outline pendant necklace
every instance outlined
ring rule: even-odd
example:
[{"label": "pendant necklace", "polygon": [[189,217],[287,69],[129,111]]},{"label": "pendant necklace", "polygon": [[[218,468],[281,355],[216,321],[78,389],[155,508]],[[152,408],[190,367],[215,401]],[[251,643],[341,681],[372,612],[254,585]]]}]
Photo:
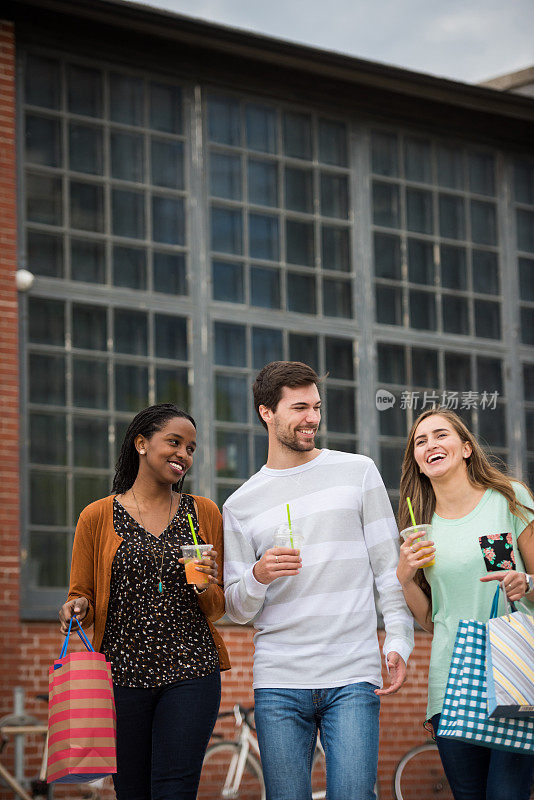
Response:
[{"label": "pendant necklace", "polygon": [[[164,588],[162,581],[162,572],[164,560],[165,548],[166,541],[164,539],[161,560],[159,568],[159,573],[158,592],[162,595]],[[132,493],[143,529],[147,532],[149,536],[153,535],[147,530],[142,517],[137,499],[133,490],[133,488],[131,488]],[[157,555],[149,540],[147,540],[151,551],[153,555],[156,568],[158,571],[158,564]],[[168,522],[165,530],[169,527],[171,519],[173,498],[171,491],[171,493]],[[181,505],[182,497],[182,493],[180,493],[180,498],[177,510],[178,511]]]}]

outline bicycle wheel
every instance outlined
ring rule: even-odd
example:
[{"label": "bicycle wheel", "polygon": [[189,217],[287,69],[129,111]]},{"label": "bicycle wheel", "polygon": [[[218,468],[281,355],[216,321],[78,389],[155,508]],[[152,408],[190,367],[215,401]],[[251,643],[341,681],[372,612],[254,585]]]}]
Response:
[{"label": "bicycle wheel", "polygon": [[318,747],[316,747],[312,761],[312,773],[311,777],[312,783],[312,800],[324,800],[326,797],[326,766],[324,752]]},{"label": "bicycle wheel", "polygon": [[234,778],[241,747],[236,743],[226,742],[212,744],[206,752],[197,796],[199,800],[265,800],[265,789],[262,770],[258,758],[252,753],[248,754],[239,786],[234,790]]},{"label": "bicycle wheel", "polygon": [[396,768],[394,776],[394,795],[397,800],[420,800],[424,798],[430,800],[453,800],[452,792],[446,779],[438,752],[436,744],[429,741],[410,750],[402,757]]}]

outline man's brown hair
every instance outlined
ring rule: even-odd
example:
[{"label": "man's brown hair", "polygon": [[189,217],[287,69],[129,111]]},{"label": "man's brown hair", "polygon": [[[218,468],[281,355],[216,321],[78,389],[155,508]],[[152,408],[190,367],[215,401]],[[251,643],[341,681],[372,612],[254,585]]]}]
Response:
[{"label": "man's brown hair", "polygon": [[312,384],[318,385],[319,377],[311,367],[301,362],[295,361],[276,361],[268,364],[259,372],[253,386],[254,405],[261,423],[267,429],[266,425],[259,412],[259,406],[263,405],[275,412],[281,397],[284,387],[294,388],[300,386],[306,386]]}]

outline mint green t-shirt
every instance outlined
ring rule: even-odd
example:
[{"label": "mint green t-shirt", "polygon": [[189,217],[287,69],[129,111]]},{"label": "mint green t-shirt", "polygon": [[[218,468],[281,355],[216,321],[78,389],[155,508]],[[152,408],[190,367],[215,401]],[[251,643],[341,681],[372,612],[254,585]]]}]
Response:
[{"label": "mint green t-shirt", "polygon": [[[487,573],[478,537],[484,535],[512,533],[517,571],[526,571],[516,540],[526,526],[523,520],[510,513],[505,497],[495,490],[487,489],[475,509],[461,519],[445,519],[434,514],[432,520],[432,537],[436,550],[435,565],[425,569],[425,575],[431,587],[432,597],[432,618],[434,629],[429,670],[427,719],[440,712],[442,708],[458,623],[460,619],[474,619],[485,622],[489,619],[492,601],[498,582],[494,581],[483,583],[478,579]],[[514,490],[519,501],[531,508],[534,504],[531,497],[522,485],[514,483]],[[524,511],[530,522],[534,517],[533,513]],[[528,606],[534,610],[534,603]]]}]

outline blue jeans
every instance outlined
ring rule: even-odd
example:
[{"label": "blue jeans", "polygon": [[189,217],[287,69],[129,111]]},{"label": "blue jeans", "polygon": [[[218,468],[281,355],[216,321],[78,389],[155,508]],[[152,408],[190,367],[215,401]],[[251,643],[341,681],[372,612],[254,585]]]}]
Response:
[{"label": "blue jeans", "polygon": [[139,688],[114,686],[115,703],[117,716],[117,773],[113,778],[117,800],[195,800],[205,751],[216,721],[220,700],[220,674],[218,670],[205,677],[180,681],[157,688]]},{"label": "blue jeans", "polygon": [[[534,755],[503,751],[459,741],[447,737],[435,736],[441,760],[455,800],[529,800],[534,776]],[[434,731],[438,730],[440,714],[436,714],[431,720]]]},{"label": "blue jeans", "polygon": [[255,690],[255,718],[268,800],[309,800],[311,796],[311,763],[319,729],[326,758],[327,786],[327,800],[374,800],[378,758],[379,712],[380,702],[374,691],[377,687],[369,683],[363,682],[340,687],[320,689],[279,689],[261,688]]}]

